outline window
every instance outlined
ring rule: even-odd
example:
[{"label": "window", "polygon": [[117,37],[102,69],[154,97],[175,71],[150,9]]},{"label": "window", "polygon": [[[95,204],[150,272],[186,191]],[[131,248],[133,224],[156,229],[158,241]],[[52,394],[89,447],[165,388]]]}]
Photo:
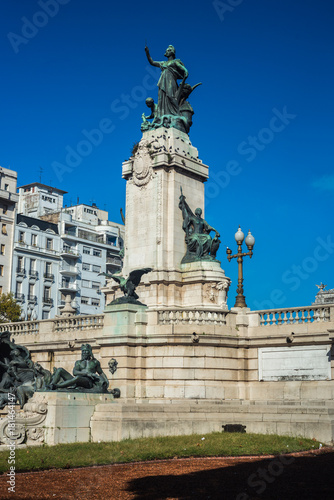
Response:
[{"label": "window", "polygon": [[90,288],[90,281],[86,280],[82,280],[82,287],[85,287]]},{"label": "window", "polygon": [[32,234],[31,237],[31,242],[32,246],[37,246],[37,236],[36,234]]},{"label": "window", "polygon": [[10,190],[9,189],[9,185],[7,184],[5,184],[4,189],[6,191]]},{"label": "window", "polygon": [[4,276],[4,266],[2,265],[0,265],[0,276]]},{"label": "window", "polygon": [[83,250],[83,254],[84,254],[90,255],[91,251],[90,253],[90,249],[89,247],[85,247],[84,245]]},{"label": "window", "polygon": [[47,238],[46,243],[46,249],[51,250],[53,249],[53,239],[49,238]]},{"label": "window", "polygon": [[87,263],[83,263],[82,265],[82,269],[86,271],[90,271],[90,264]]},{"label": "window", "polygon": [[81,297],[81,304],[87,304],[85,305],[89,304],[89,298],[85,297]]},{"label": "window", "polygon": [[24,257],[20,256],[18,258],[18,263],[17,270],[19,271],[23,271],[24,267]]},{"label": "window", "polygon": [[16,296],[19,296],[21,294],[22,288],[22,283],[20,282],[16,282]]},{"label": "window", "polygon": [[23,231],[19,231],[19,243],[24,243],[25,239],[25,233]]},{"label": "window", "polygon": [[93,265],[92,267],[92,271],[95,272],[99,273],[101,270],[101,266]]},{"label": "window", "polygon": [[43,310],[42,313],[42,319],[49,319],[50,312],[48,311]]},{"label": "window", "polygon": [[93,306],[98,306],[100,305],[100,301],[96,299],[92,299],[92,302],[91,302]]},{"label": "window", "polygon": [[44,277],[46,278],[53,279],[52,268],[52,263],[48,262],[46,262],[45,265],[45,270]]},{"label": "window", "polygon": [[29,284],[29,300],[31,300],[33,298],[34,294],[34,286],[33,284]]},{"label": "window", "polygon": [[7,235],[7,224],[4,224],[3,222],[2,227],[2,233],[3,235]]},{"label": "window", "polygon": [[51,296],[51,291],[50,287],[44,287],[44,294],[43,292],[44,301],[49,301]]},{"label": "window", "polygon": [[92,289],[100,289],[100,283],[98,282],[94,282],[93,280],[92,285]]},{"label": "window", "polygon": [[48,196],[42,195],[42,199],[43,201],[47,201],[51,203],[55,203],[57,201],[53,198]]},{"label": "window", "polygon": [[8,207],[9,206],[5,205],[3,207],[3,214],[6,215],[8,211]]},{"label": "window", "polygon": [[101,257],[101,250],[93,249],[93,255],[97,257]]},{"label": "window", "polygon": [[28,188],[24,188],[24,192],[30,192],[31,188],[30,187]]},{"label": "window", "polygon": [[0,250],[0,254],[3,255],[5,255],[5,245],[3,244],[1,244]]},{"label": "window", "polygon": [[30,265],[29,269],[31,275],[32,274],[36,271],[36,259],[30,259]]}]

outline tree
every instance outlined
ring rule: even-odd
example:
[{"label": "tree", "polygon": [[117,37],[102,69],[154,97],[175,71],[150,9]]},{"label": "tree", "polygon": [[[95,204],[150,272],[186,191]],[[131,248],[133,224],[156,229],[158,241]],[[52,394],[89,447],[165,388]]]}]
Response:
[{"label": "tree", "polygon": [[21,311],[21,307],[16,301],[14,297],[13,293],[2,293],[0,296],[0,323],[15,322],[20,320]]}]

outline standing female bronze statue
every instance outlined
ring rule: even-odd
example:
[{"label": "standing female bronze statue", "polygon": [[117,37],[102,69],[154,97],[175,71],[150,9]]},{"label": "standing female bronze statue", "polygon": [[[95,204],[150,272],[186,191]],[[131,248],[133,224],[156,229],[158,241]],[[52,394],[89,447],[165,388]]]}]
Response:
[{"label": "standing female bronze statue", "polygon": [[182,80],[180,87],[183,85],[188,75],[188,71],[180,60],[175,58],[175,48],[171,45],[169,45],[165,53],[167,60],[162,62],[154,61],[150,55],[148,47],[145,45],[145,50],[147,58],[150,64],[161,69],[161,75],[157,85],[159,89],[158,96],[158,102],[156,112],[156,117],[161,117],[165,115],[170,115],[179,116],[180,112],[177,96],[178,87],[177,80]]}]

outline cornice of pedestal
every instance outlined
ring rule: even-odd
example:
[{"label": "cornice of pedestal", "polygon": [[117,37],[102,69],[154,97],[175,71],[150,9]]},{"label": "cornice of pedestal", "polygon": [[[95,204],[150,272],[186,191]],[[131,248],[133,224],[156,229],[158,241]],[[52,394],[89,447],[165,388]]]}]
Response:
[{"label": "cornice of pedestal", "polygon": [[[154,171],[162,168],[166,169],[176,169],[186,175],[196,177],[203,182],[208,179],[208,166],[203,164],[198,157],[198,150],[192,145],[188,135],[173,128],[169,129],[161,128],[145,132],[136,150],[129,160],[123,163],[122,172],[123,178],[128,179],[134,178],[134,183],[142,186],[146,177],[148,183]],[[135,181],[138,176],[138,183]]]}]

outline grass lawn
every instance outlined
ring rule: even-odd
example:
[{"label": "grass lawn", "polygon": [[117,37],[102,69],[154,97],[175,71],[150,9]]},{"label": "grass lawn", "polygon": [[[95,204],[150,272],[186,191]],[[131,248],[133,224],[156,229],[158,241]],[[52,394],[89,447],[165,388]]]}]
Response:
[{"label": "grass lawn", "polygon": [[[310,439],[281,436],[240,433],[229,433],[215,432],[210,434],[201,435],[178,436],[134,439],[128,439],[120,442],[82,443],[65,444],[53,446],[42,445],[44,446],[19,448],[15,449],[15,466],[16,472],[57,468],[65,468],[118,463],[122,463],[160,459],[188,457],[225,456],[279,454],[319,448],[319,442]],[[0,473],[8,472],[9,467],[8,463],[9,451],[1,451],[0,456]]]}]

